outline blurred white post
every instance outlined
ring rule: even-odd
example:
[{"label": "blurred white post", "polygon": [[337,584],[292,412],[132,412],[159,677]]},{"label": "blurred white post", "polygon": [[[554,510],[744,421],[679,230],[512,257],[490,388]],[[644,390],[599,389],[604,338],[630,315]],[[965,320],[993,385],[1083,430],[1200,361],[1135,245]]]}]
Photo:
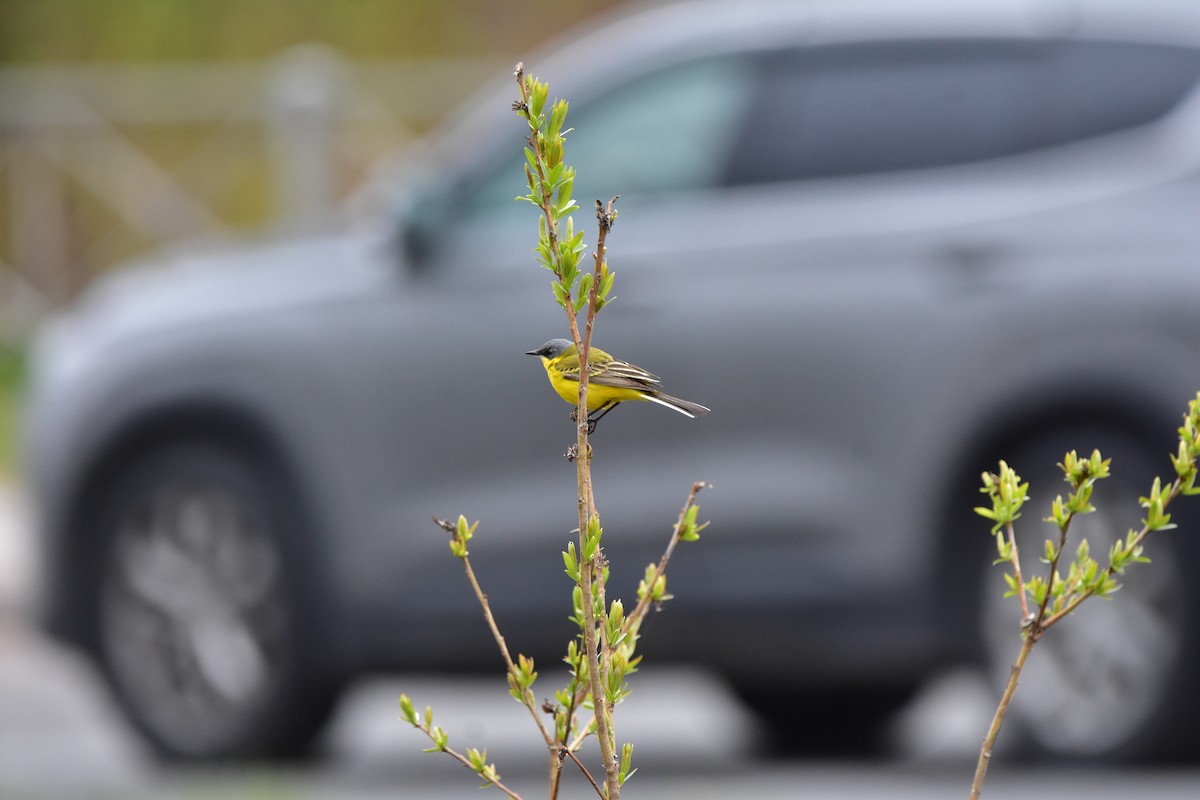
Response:
[{"label": "blurred white post", "polygon": [[266,88],[277,220],[291,228],[326,221],[333,206],[335,197],[332,168],[334,126],[338,116],[342,91],[346,85],[343,62],[332,49],[322,45],[309,44],[293,47],[276,59],[268,74]]}]

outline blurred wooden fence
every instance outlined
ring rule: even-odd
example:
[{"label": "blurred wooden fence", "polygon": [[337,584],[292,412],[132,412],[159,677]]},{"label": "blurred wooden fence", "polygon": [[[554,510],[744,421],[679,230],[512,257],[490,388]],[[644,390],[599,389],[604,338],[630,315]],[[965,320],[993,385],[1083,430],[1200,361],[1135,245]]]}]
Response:
[{"label": "blurred wooden fence", "polygon": [[308,225],[325,217],[361,183],[373,161],[405,144],[505,66],[483,59],[409,62],[349,62],[327,47],[312,45],[290,49],[271,62],[61,66],[0,68],[0,341],[19,338],[42,313],[71,299],[101,270],[119,261],[180,238],[228,236],[239,229],[291,224]]}]

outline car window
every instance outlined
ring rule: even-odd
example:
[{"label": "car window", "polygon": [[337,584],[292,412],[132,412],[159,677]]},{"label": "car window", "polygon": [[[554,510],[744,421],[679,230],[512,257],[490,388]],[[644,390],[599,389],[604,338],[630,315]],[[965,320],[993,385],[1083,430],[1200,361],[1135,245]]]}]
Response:
[{"label": "car window", "polygon": [[[621,85],[584,104],[572,104],[568,119],[567,160],[578,169],[574,196],[582,207],[595,198],[608,198],[617,193],[647,196],[663,192],[715,187],[724,174],[733,140],[753,93],[754,67],[749,57],[715,57],[662,68]],[[481,182],[463,191],[463,210],[470,216],[490,216],[507,212],[528,212],[528,208],[512,199],[525,191],[524,162],[515,146]]]},{"label": "car window", "polygon": [[744,123],[724,182],[737,185],[938,167],[1012,155],[1092,137],[1153,121],[1176,105],[1200,77],[1200,55],[1192,49],[1110,42],[1060,41],[975,41],[898,42],[802,48],[777,52],[768,59],[755,101]]}]

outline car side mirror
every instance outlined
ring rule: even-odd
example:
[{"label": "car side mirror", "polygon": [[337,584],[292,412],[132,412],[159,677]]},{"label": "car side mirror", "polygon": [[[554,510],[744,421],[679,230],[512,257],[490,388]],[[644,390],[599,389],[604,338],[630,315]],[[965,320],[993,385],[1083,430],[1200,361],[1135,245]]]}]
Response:
[{"label": "car side mirror", "polygon": [[408,206],[398,215],[397,243],[406,265],[415,273],[423,273],[435,259],[439,249],[442,236],[452,223],[454,204],[451,191],[443,187],[415,194]]}]

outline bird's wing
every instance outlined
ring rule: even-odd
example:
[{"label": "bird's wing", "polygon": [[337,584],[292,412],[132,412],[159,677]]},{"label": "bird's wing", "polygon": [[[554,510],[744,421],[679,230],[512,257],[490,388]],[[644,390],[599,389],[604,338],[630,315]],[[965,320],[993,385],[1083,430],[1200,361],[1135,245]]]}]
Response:
[{"label": "bird's wing", "polygon": [[633,364],[616,359],[611,359],[604,363],[590,364],[590,380],[601,385],[628,388],[646,388],[654,386],[660,383],[660,379],[655,375]]},{"label": "bird's wing", "polygon": [[[642,389],[654,389],[661,382],[657,376],[635,365],[613,358],[605,352],[592,349],[592,356],[589,360],[589,381],[595,384],[617,388]],[[579,359],[574,354],[559,361],[556,365],[557,371],[567,380],[579,380]]]}]

